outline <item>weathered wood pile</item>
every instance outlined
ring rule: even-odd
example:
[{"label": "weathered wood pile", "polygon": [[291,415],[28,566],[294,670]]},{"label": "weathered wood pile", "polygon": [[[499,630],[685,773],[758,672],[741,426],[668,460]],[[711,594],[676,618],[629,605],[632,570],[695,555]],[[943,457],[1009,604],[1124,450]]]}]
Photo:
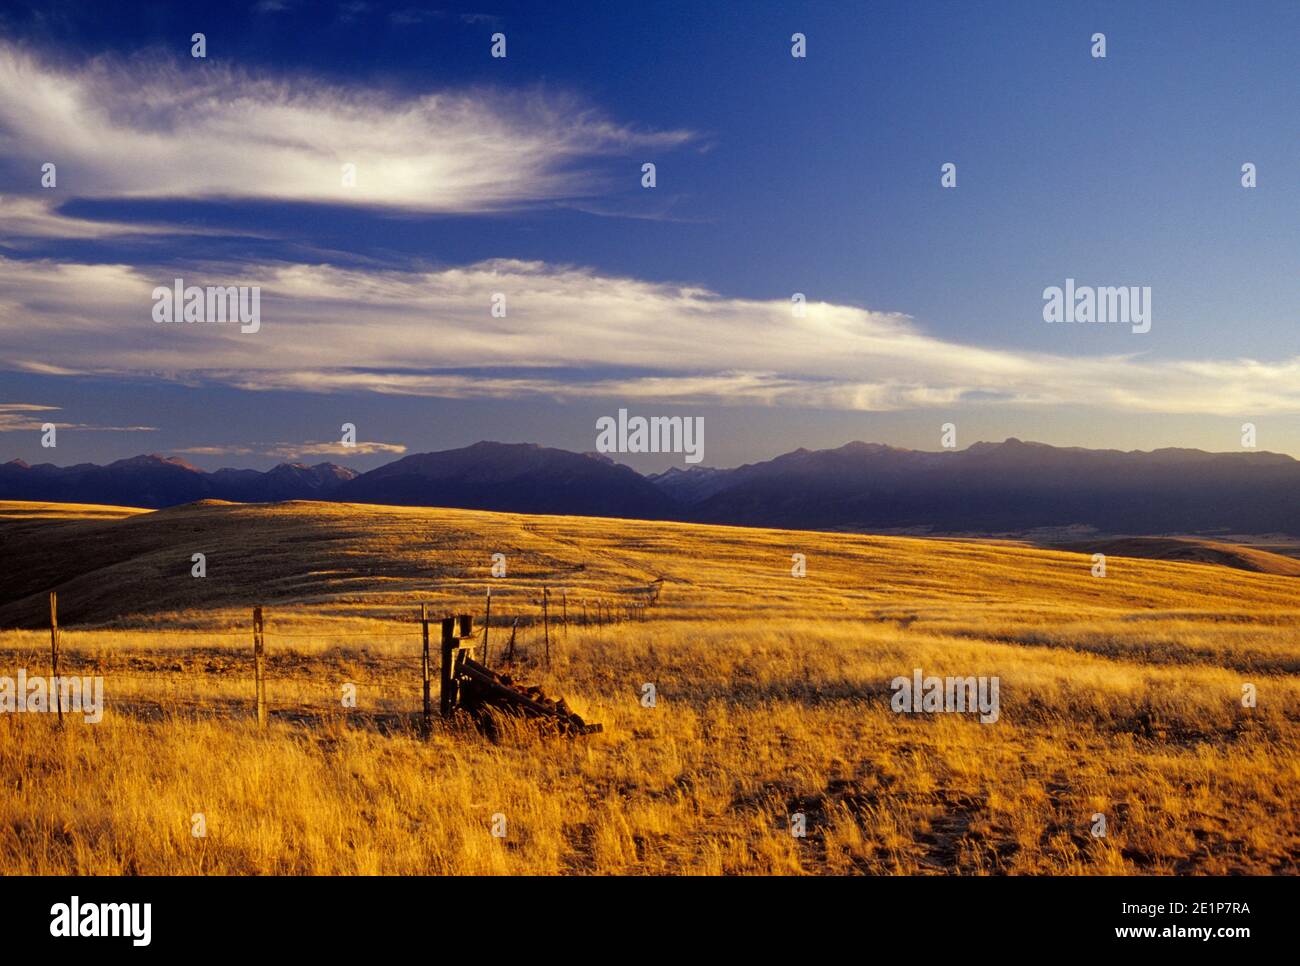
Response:
[{"label": "weathered wood pile", "polygon": [[589,724],[569,708],[565,700],[548,698],[539,688],[516,683],[509,675],[494,671],[466,656],[462,656],[455,673],[456,706],[491,727],[491,712],[538,720],[543,726],[560,734],[583,735],[603,731],[603,726],[597,723]]},{"label": "weathered wood pile", "polygon": [[[467,712],[484,732],[495,733],[501,716],[533,719],[551,734],[583,735],[603,731],[602,725],[587,723],[562,700],[549,699],[539,688],[518,684],[509,675],[491,670],[487,665],[471,659],[475,645],[462,643],[474,637],[472,615],[460,614],[441,619],[441,714],[444,719],[454,718],[458,709]],[[423,692],[424,700],[423,733],[430,734],[432,665],[430,650],[430,622],[426,605],[421,606],[421,620],[423,627]]]}]

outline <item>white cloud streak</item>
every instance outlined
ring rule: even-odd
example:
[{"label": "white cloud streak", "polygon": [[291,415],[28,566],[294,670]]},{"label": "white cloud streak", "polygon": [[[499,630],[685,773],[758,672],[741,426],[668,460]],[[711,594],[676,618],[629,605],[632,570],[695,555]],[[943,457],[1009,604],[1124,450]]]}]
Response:
[{"label": "white cloud streak", "polygon": [[350,446],[337,442],[312,441],[301,443],[259,443],[248,445],[214,445],[189,447],[175,450],[175,452],[191,455],[213,456],[218,455],[247,455],[269,456],[285,459],[291,459],[307,456],[365,456],[379,454],[401,455],[407,451],[407,445],[359,441]]},{"label": "white cloud streak", "polygon": [[[210,265],[185,272],[186,285],[261,285],[261,332],[241,335],[236,325],[151,322],[151,290],[172,284],[172,274],[151,274],[127,266],[0,260],[0,366],[28,372],[122,374],[246,388],[476,398],[601,398],[703,404],[738,403],[881,411],[943,407],[1088,406],[1123,412],[1228,415],[1300,412],[1300,359],[1158,360],[1134,353],[1083,357],[962,345],[925,333],[906,316],[826,303],[808,304],[805,318],[793,318],[789,302],[724,297],[701,287],[650,282],[534,262],[495,260],[458,268],[424,272],[369,271],[300,265]],[[492,317],[493,295],[506,295],[506,318]]]},{"label": "white cloud streak", "polygon": [[40,404],[18,403],[0,403],[0,433],[24,431],[42,431],[45,424],[52,424],[58,429],[74,429],[84,431],[106,431],[117,432],[156,431],[156,427],[144,426],[117,426],[62,422],[58,421],[52,414],[60,411],[60,407]]},{"label": "white cloud streak", "polygon": [[31,248],[29,242],[51,240],[89,240],[147,238],[201,233],[206,238],[217,237],[265,238],[265,233],[205,227],[198,228],[154,222],[125,222],[113,220],[96,220],[73,217],[59,212],[53,193],[42,196],[0,196],[0,242],[19,248]]},{"label": "white cloud streak", "polygon": [[[130,60],[98,59],[75,65],[58,64],[0,41],[0,153],[31,166],[34,189],[43,163],[54,162],[58,170],[58,191],[71,196],[127,198],[243,198],[336,203],[428,212],[482,212],[596,193],[588,162],[595,158],[679,146],[693,138],[687,131],[648,131],[617,124],[575,98],[539,90],[508,94],[485,89],[403,95],[376,88],[337,87],[308,76],[283,77],[251,74],[212,61],[141,54]],[[342,165],[356,165],[356,186],[344,186]]]}]

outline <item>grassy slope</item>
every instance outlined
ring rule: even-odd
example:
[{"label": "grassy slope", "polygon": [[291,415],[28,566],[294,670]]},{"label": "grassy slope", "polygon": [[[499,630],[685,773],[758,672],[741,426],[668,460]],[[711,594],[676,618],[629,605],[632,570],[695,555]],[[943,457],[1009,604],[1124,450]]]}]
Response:
[{"label": "grassy slope", "polygon": [[[1105,579],[1091,577],[1088,555],[991,544],[438,510],[295,503],[272,506],[205,505],[148,513],[0,504],[0,626],[41,626],[46,590],[58,589],[71,665],[105,675],[110,714],[100,726],[74,722],[58,737],[43,716],[0,716],[0,774],[18,777],[0,789],[0,872],[821,871],[1165,872],[1296,871],[1300,850],[1299,660],[1293,632],[1300,605],[1295,579],[1204,564],[1111,558]],[[523,670],[609,730],[585,741],[538,742],[523,734],[498,746],[448,729],[421,743],[408,729],[418,701],[418,631],[409,618],[419,602],[481,613],[481,593],[493,585],[494,617],[523,618]],[[933,674],[999,675],[1003,718],[991,726],[964,715],[900,716],[889,711],[889,680],[918,666]],[[544,669],[535,600],[541,586],[567,589],[571,620],[585,602],[630,600],[656,576],[666,587],[647,621],[568,629]],[[274,726],[264,739],[248,726],[248,607],[268,604]],[[48,633],[0,633],[0,666],[44,667]],[[810,817],[806,840],[789,836],[786,816],[797,809]],[[359,685],[358,708],[344,712],[337,699],[342,682]],[[511,835],[497,841],[486,830],[493,812],[506,814]],[[207,553],[208,578],[189,577],[191,553]],[[494,552],[507,554],[508,577],[488,576]],[[192,813],[208,817],[207,839],[189,836]],[[1258,687],[1259,707],[1241,708],[1242,683]],[[1108,815],[1108,837],[1089,835],[1094,812]],[[637,701],[644,682],[659,688],[657,708]],[[807,577],[791,577],[791,553],[807,555]]]},{"label": "grassy slope", "polygon": [[1090,553],[1098,552],[1111,556],[1213,564],[1260,573],[1295,577],[1300,575],[1300,559],[1256,547],[1246,546],[1201,538],[1175,537],[1125,537],[1061,545],[1059,549]]},{"label": "grassy slope", "polygon": [[[1297,583],[1283,576],[1248,574],[1218,566],[1111,558],[1105,580],[1091,578],[1089,555],[981,542],[853,535],[450,510],[301,502],[270,505],[206,503],[149,513],[89,507],[83,521],[67,506],[0,503],[0,534],[7,551],[0,561],[0,626],[45,621],[44,593],[59,589],[67,615],[83,623],[149,623],[158,612],[231,610],[241,621],[252,603],[320,606],[328,613],[387,613],[428,599],[469,606],[490,583],[503,595],[536,593],[542,585],[569,588],[575,596],[631,594],[664,577],[674,616],[697,618],[801,612],[809,616],[852,619],[911,608],[951,609],[969,605],[1017,612],[1029,619],[1059,610],[1276,609],[1297,605]],[[507,556],[508,580],[490,578],[491,554]],[[207,554],[208,579],[191,579],[191,555]],[[808,578],[791,578],[793,553],[807,556]]]}]

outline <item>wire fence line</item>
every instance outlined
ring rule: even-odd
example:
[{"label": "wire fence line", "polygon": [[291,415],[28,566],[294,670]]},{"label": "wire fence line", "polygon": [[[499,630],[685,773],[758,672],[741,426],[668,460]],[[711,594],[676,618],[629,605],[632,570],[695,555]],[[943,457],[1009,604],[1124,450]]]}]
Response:
[{"label": "wire fence line", "polygon": [[[268,655],[267,640],[275,641],[400,640],[412,643],[411,656],[393,656],[393,671],[408,669],[418,653],[421,657],[425,719],[429,717],[430,624],[436,622],[442,624],[444,677],[449,666],[446,656],[449,628],[454,623],[461,628],[456,638],[478,640],[471,615],[463,613],[432,620],[428,604],[422,604],[417,618],[402,624],[402,632],[339,628],[323,631],[277,633],[273,625],[268,633],[263,605],[252,607],[251,639],[258,728],[266,728],[268,718],[267,679],[268,658],[284,684],[297,687],[300,708],[303,686],[321,681],[321,668],[312,673],[294,674],[301,669]],[[63,718],[62,686],[78,676],[66,673],[60,676],[60,661],[68,644],[75,645],[66,651],[65,672],[80,670],[87,664],[118,679],[127,681],[148,680],[155,684],[177,683],[175,678],[168,679],[167,675],[181,673],[202,677],[215,673],[228,680],[226,671],[248,673],[246,660],[225,666],[185,667],[180,655],[156,650],[158,667],[143,667],[129,662],[136,656],[130,648],[115,652],[126,659],[127,667],[121,671],[104,667],[106,648],[96,642],[81,650],[75,644],[102,640],[102,635],[116,633],[166,635],[191,645],[212,640],[249,640],[249,631],[157,628],[121,629],[113,627],[70,629],[58,621],[58,592],[49,592],[50,689],[57,704],[60,728]],[[573,613],[580,626],[604,625],[645,618],[647,608],[658,602],[660,586],[658,581],[633,599],[612,607],[608,599],[593,601],[582,600]],[[485,594],[482,634],[482,673],[489,676],[490,636],[494,623],[499,633],[497,644],[499,659],[512,664],[525,642],[519,632],[522,619],[530,615],[502,615],[499,610],[494,622],[491,612],[491,592]],[[553,599],[548,588],[543,586],[540,602],[541,629],[544,636],[546,666],[550,667],[553,638],[558,634],[568,635],[570,617],[567,591]],[[374,688],[382,693],[392,687],[391,682],[345,680],[352,676],[340,667],[344,680],[335,679],[329,687],[351,688],[353,705],[358,687]],[[161,701],[176,706],[195,704],[174,693]],[[461,645],[456,653],[462,656],[478,648],[476,644]],[[536,633],[536,616],[522,624]],[[508,692],[508,676],[499,687]],[[186,654],[203,653],[197,647]],[[300,656],[291,651],[286,656],[292,658]],[[414,649],[418,641],[423,651]],[[377,668],[367,669],[372,675]],[[235,651],[233,647],[220,653]]]}]

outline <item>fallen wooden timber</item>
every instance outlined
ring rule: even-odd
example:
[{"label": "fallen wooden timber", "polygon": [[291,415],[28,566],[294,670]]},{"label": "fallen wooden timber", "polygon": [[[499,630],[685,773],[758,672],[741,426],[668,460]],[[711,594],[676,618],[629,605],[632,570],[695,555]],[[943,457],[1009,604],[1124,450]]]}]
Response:
[{"label": "fallen wooden timber", "polygon": [[564,699],[550,700],[537,688],[517,684],[507,675],[493,671],[462,653],[455,672],[457,687],[457,706],[482,719],[489,709],[503,713],[543,720],[547,724],[552,725],[562,734],[584,735],[604,731],[600,723],[588,723],[570,709]]}]

